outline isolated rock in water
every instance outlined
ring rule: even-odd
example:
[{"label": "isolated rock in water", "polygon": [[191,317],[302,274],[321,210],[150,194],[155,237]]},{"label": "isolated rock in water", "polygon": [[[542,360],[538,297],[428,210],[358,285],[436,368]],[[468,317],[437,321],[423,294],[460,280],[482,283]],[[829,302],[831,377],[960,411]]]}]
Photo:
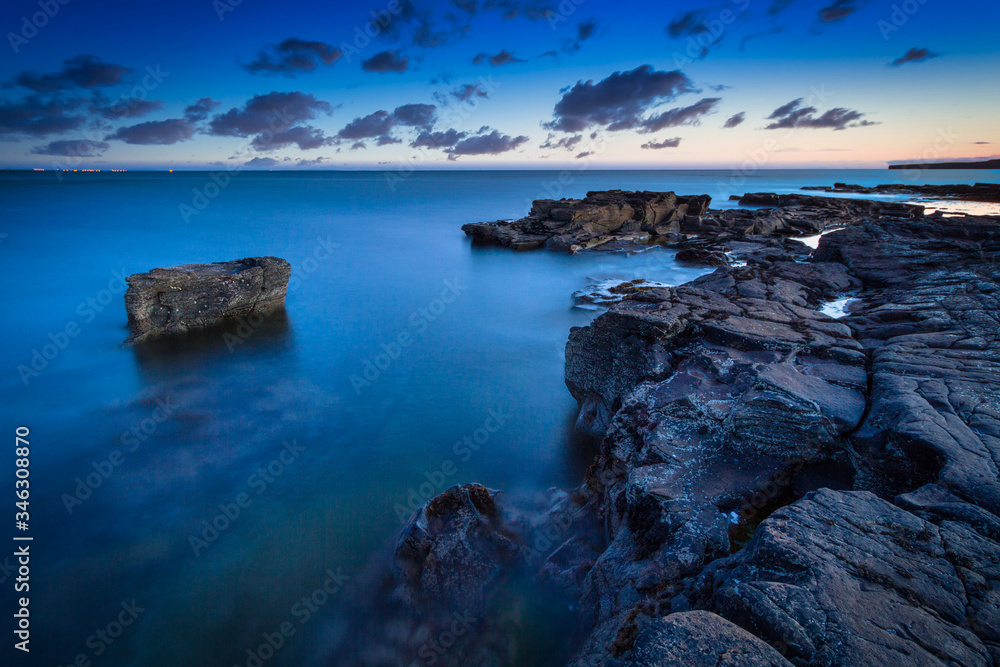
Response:
[{"label": "isolated rock in water", "polygon": [[275,257],[253,257],[221,263],[184,265],[170,268],[161,268],[129,276],[125,300],[131,343],[153,337],[207,327],[226,319],[271,311],[283,306],[290,275],[290,263]]},{"label": "isolated rock in water", "polygon": [[476,483],[452,487],[425,504],[404,528],[396,550],[394,572],[398,585],[393,597],[415,609],[428,605],[479,615],[483,613],[489,593],[508,575],[510,563],[521,550],[513,534],[504,525],[501,511],[496,501],[497,492]]}]

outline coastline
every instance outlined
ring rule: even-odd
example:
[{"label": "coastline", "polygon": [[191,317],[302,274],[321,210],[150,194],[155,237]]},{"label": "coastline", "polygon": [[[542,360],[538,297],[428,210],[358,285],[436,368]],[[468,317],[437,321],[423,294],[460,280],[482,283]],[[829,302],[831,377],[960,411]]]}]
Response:
[{"label": "coastline", "polygon": [[[384,589],[402,613],[420,611],[408,634],[371,638],[394,647],[396,657],[427,646],[416,640],[441,632],[454,612],[473,614],[458,649],[434,655],[443,664],[463,664],[470,654],[500,663],[514,655],[503,641],[503,622],[487,618],[490,602],[539,528],[556,536],[536,566],[537,577],[577,601],[582,627],[570,665],[715,664],[724,654],[742,664],[845,664],[876,659],[883,664],[990,664],[1000,659],[997,602],[1000,598],[1000,486],[995,475],[1000,452],[997,309],[1000,218],[925,216],[921,207],[805,196],[747,195],[740,202],[770,207],[674,216],[687,230],[656,229],[656,236],[694,259],[720,264],[718,271],[676,288],[638,288],[588,326],[571,330],[566,355],[566,384],[580,405],[579,430],[603,437],[598,457],[580,488],[555,495],[532,514],[479,485],[456,486],[428,502],[403,530]],[[598,248],[650,242],[640,229],[626,229],[623,237],[595,243]],[[847,317],[835,320],[820,309],[850,295]],[[824,235],[816,252],[794,239],[835,227],[844,228]],[[540,234],[537,214],[519,233]],[[614,236],[603,223],[591,236]],[[920,636],[895,629],[921,627]]]}]

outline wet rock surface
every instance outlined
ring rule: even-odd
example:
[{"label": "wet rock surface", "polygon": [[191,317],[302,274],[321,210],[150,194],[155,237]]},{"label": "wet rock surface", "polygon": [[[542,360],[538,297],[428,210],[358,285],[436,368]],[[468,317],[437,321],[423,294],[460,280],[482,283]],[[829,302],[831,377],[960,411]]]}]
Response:
[{"label": "wet rock surface", "polygon": [[227,262],[185,265],[169,268],[157,268],[145,273],[134,274],[126,278],[129,286],[124,297],[130,334],[128,341],[134,343],[156,337],[210,327],[230,319],[257,313],[268,313],[283,307],[290,274],[290,265],[284,260],[274,257],[255,257]]}]

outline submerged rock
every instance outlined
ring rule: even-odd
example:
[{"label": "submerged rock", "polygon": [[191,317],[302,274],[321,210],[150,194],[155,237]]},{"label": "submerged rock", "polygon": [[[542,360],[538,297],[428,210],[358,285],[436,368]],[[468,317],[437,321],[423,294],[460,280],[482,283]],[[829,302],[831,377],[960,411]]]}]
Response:
[{"label": "submerged rock", "polygon": [[283,307],[290,274],[290,265],[285,260],[274,257],[253,257],[221,263],[184,265],[170,268],[157,268],[145,273],[133,274],[127,278],[129,286],[124,297],[130,334],[129,342],[136,343],[149,338],[209,327],[225,320],[257,313],[267,313]]}]

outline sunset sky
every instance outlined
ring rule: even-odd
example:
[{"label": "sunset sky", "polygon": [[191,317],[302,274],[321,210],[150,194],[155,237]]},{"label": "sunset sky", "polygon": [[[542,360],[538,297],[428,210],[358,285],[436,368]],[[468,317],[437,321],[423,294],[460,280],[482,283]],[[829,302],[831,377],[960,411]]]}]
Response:
[{"label": "sunset sky", "polygon": [[606,168],[734,167],[750,160],[764,167],[885,167],[886,162],[997,157],[1000,152],[1000,38],[1000,5],[994,0],[946,2],[939,0],[737,0],[733,2],[599,2],[595,0],[483,0],[266,3],[262,0],[176,0],[171,2],[113,3],[84,0],[5,1],[0,20],[5,35],[0,70],[0,168],[378,168],[409,163],[416,168],[559,168],[585,163]]}]

